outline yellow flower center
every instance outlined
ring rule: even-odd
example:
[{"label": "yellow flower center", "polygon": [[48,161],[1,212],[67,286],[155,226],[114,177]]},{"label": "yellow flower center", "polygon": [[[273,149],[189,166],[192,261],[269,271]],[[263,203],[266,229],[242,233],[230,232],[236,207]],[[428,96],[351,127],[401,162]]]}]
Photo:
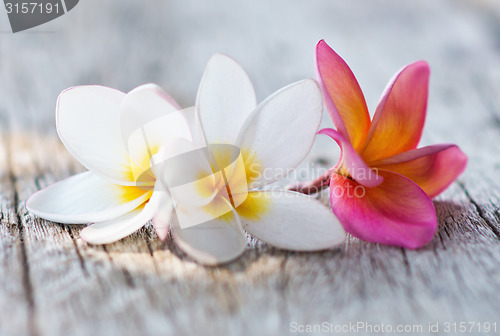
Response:
[{"label": "yellow flower center", "polygon": [[343,162],[337,170],[336,173],[339,175],[346,177],[350,179],[352,179],[351,175],[346,166],[345,166]]},{"label": "yellow flower center", "polygon": [[[210,147],[214,162],[212,165],[212,172],[216,175],[215,179],[198,179],[196,183],[196,189],[199,194],[204,197],[209,197],[215,194],[215,196],[211,202],[203,207],[204,211],[223,220],[228,221],[232,219],[233,213],[227,211],[228,206],[227,201],[235,208],[237,213],[244,218],[251,220],[258,220],[265,213],[269,210],[271,199],[258,192],[248,192],[251,185],[262,173],[261,165],[254,155],[246,150],[239,150],[240,156],[235,155],[234,147],[222,145],[214,145]],[[200,176],[207,176],[207,172],[200,172]],[[225,214],[220,216],[221,212]]]}]

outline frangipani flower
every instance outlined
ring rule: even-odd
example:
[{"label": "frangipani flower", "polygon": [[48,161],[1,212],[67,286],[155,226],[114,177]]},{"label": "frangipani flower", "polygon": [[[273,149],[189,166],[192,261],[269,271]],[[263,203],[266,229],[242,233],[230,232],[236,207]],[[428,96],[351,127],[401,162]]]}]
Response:
[{"label": "frangipani flower", "polygon": [[[204,216],[195,211],[186,200],[180,201],[172,197],[177,206],[171,229],[174,241],[191,257],[204,264],[216,264],[230,261],[242,254],[247,244],[244,230],[267,243],[280,248],[299,251],[311,251],[327,249],[343,243],[346,234],[331,211],[314,198],[299,193],[282,190],[262,190],[261,188],[284,177],[283,173],[297,166],[308,153],[312,145],[321,120],[322,112],[321,91],[314,80],[303,80],[279,90],[257,106],[254,90],[250,80],[239,64],[225,55],[216,54],[209,60],[197,94],[196,107],[210,156],[214,159],[189,160],[194,164],[183,166],[168,160],[178,154],[180,147],[185,146],[189,155],[193,155],[191,151],[204,145],[191,147],[181,142],[163,150],[165,154],[159,161],[165,162],[160,180],[164,182],[166,189],[172,186],[167,180],[183,175],[185,181],[197,181],[182,187],[192,189],[189,201],[198,204],[210,219],[191,227],[183,227],[179,216]],[[189,210],[184,211],[182,206],[187,206]],[[169,150],[178,151],[173,155]]]},{"label": "frangipani flower", "polygon": [[[97,223],[81,230],[81,238],[89,243],[100,244],[110,243],[123,238],[138,230],[154,217],[160,207],[169,204],[168,194],[158,188],[154,172],[150,168],[150,160],[162,145],[174,138],[191,139],[190,129],[182,114],[178,113],[179,107],[175,101],[158,87],[151,83],[137,88],[126,94],[117,90],[100,86],[82,86],[71,88],[61,93],[58,99],[56,113],[56,124],[59,137],[70,153],[89,171],[67,178],[36,193],[29,198],[26,204],[27,209],[37,216],[56,222],[68,224]],[[157,227],[157,234],[163,239],[168,231],[168,226]]]},{"label": "frangipani flower", "polygon": [[413,248],[421,247],[431,240],[437,227],[436,213],[431,199],[447,188],[465,169],[467,158],[456,145],[444,144],[416,148],[421,136],[426,113],[429,75],[430,71],[427,63],[423,61],[410,64],[399,71],[389,83],[381,98],[372,120],[369,115],[363,94],[352,72],[343,59],[332,50],[323,40],[317,44],[316,55],[318,78],[323,91],[325,104],[337,130],[323,129],[318,133],[328,135],[338,143],[342,151],[341,159],[335,167],[320,179],[302,187],[302,191],[308,193],[319,187],[329,186],[332,209],[346,230],[353,235],[367,241]]}]

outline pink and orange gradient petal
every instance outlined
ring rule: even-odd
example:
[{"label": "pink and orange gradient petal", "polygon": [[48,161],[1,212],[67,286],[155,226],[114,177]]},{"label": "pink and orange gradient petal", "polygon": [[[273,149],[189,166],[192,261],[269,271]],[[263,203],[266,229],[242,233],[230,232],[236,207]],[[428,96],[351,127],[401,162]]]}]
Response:
[{"label": "pink and orange gradient petal", "polygon": [[344,174],[348,175],[362,185],[368,187],[375,187],[382,183],[383,178],[380,176],[366,164],[353,147],[340,133],[332,129],[322,129],[317,133],[327,135],[337,142],[341,149],[341,157],[339,161],[339,166],[335,167],[341,171],[345,170]]},{"label": "pink and orange gradient petal", "polygon": [[329,47],[323,39],[316,45],[316,63],[318,75],[318,79],[323,92],[323,98],[328,111],[338,131],[357,149],[362,145],[367,134],[370,124],[370,118],[364,97],[359,85],[354,75],[344,60]]},{"label": "pink and orange gradient petal", "polygon": [[419,143],[424,124],[427,105],[428,87],[430,71],[429,66],[425,61],[419,61],[405,67],[393,77],[384,91],[374,116],[365,144],[360,152],[362,156],[367,163],[389,157],[416,148]]},{"label": "pink and orange gradient petal", "polygon": [[431,198],[435,197],[447,188],[465,169],[467,162],[467,157],[456,145],[450,144],[441,144],[421,148],[405,152],[375,163],[377,167],[403,175],[410,179],[421,187],[427,194]]},{"label": "pink and orange gradient petal", "polygon": [[377,187],[373,188],[362,187],[356,182],[341,175],[333,174],[331,178],[330,189],[330,198],[333,211],[340,221],[346,231],[357,237],[366,241],[399,246],[412,249],[420,248],[432,240],[437,224],[437,219],[433,203],[423,190],[405,176],[382,170],[378,172],[384,177],[384,182]]}]

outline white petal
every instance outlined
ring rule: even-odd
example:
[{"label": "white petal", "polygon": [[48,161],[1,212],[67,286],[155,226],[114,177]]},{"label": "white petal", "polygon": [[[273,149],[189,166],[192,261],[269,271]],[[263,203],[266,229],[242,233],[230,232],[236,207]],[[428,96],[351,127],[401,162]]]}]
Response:
[{"label": "white petal", "polygon": [[56,124],[59,136],[70,153],[88,169],[119,184],[128,185],[134,185],[130,168],[130,161],[122,138],[120,126],[120,106],[126,94],[110,88],[99,86],[79,86],[67,90],[61,93],[58,99],[56,113]]},{"label": "white petal", "polygon": [[221,54],[215,54],[209,61],[207,65],[197,93],[196,105],[201,121],[202,126],[208,143],[217,143],[234,144],[239,131],[245,121],[256,106],[256,98],[253,86],[247,74],[237,62],[228,56]]},{"label": "white petal", "polygon": [[32,195],[27,201],[26,206],[29,211],[42,218],[56,222],[70,224],[80,224],[99,221],[103,221],[118,217],[134,209],[144,202],[151,196],[151,192],[147,192],[136,187],[122,186],[111,183],[97,175],[91,172],[85,172],[71,177],[50,186]]},{"label": "white petal", "polygon": [[159,87],[153,84],[148,84],[139,87],[133,90],[126,95],[121,106],[121,125],[123,140],[127,147],[128,153],[131,159],[135,163],[134,170],[134,177],[137,181],[145,171],[151,175],[150,166],[151,157],[156,154],[161,146],[173,139],[182,138],[191,140],[191,130],[185,113],[172,98]]},{"label": "white petal", "polygon": [[314,80],[304,80],[288,86],[278,91],[262,102],[246,123],[238,138],[237,144],[246,156],[247,164],[247,169],[258,170],[260,174],[252,174],[256,175],[250,185],[251,189],[258,188],[285,177],[290,168],[294,168],[302,161],[309,152],[312,146],[321,121],[322,113],[322,98],[320,89]]},{"label": "white petal", "polygon": [[191,143],[181,138],[162,147],[159,153],[155,155],[152,161],[154,171],[158,181],[164,188],[164,190],[168,190],[175,203],[181,203],[191,208],[201,207],[211,202],[218,192],[215,186],[221,183],[222,177],[221,173],[213,173],[212,167],[209,160],[209,153],[208,148],[197,148]]},{"label": "white petal", "polygon": [[239,216],[235,213],[233,208],[233,216],[225,219],[215,219],[193,227],[181,229],[177,220],[176,216],[174,216],[172,227],[172,234],[174,239],[177,244],[184,252],[197,261],[202,264],[209,265],[215,265],[229,262],[239,257],[244,251],[246,247],[246,237],[244,232],[241,228]]},{"label": "white petal", "polygon": [[210,162],[210,153],[208,148],[193,149],[192,144],[177,140],[172,147],[166,145],[154,158],[153,165],[158,181],[170,194],[175,205],[177,219],[181,228],[185,228],[209,221],[231,212],[233,208],[223,200],[230,199],[228,190],[238,193],[240,197],[232,199],[233,206],[239,206],[246,197],[247,188],[245,176],[245,170],[242,156],[238,148],[233,145],[218,144],[209,146],[213,153],[219,153],[212,158],[214,163]]},{"label": "white petal", "polygon": [[150,220],[151,220],[157,211],[163,199],[164,193],[160,191],[155,191],[148,202],[142,205],[128,213],[120,217],[110,220],[94,224],[87,227],[80,232],[80,237],[85,241],[92,244],[106,244],[114,242],[132,234],[141,228]]},{"label": "white petal", "polygon": [[337,218],[333,214],[330,209],[314,198],[300,193],[278,190],[269,190],[265,191],[253,191],[249,192],[253,198],[260,197],[265,198],[264,203],[268,204],[267,209],[261,216],[260,220],[250,220],[242,217],[244,229],[256,237],[278,248],[297,251],[314,251],[327,249],[343,244],[345,240],[345,233]]}]

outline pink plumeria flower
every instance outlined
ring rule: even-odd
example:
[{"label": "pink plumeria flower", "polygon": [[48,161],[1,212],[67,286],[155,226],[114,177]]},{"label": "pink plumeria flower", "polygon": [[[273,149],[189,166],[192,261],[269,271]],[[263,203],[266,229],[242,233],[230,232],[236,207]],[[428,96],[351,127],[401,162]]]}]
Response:
[{"label": "pink plumeria flower", "polygon": [[[282,190],[263,190],[262,188],[284,177],[284,173],[297,166],[309,152],[320,124],[322,113],[322,93],[314,80],[304,80],[290,85],[278,91],[258,105],[252,84],[246,73],[236,61],[222,54],[215,54],[208,63],[197,94],[196,107],[206,142],[219,166],[226,167],[222,163],[230,154],[225,149],[236,148],[242,157],[243,173],[238,167],[226,171],[228,183],[223,183],[221,178],[213,180],[207,179],[194,185],[199,197],[205,195],[207,200],[203,208],[210,214],[223,207],[229,209],[228,213],[191,227],[182,228],[182,223],[174,215],[171,229],[173,239],[183,251],[200,263],[212,265],[231,261],[243,253],[247,245],[245,230],[254,236],[278,248],[299,251],[314,251],[328,249],[344,243],[346,234],[332,212],[315,198],[299,193]],[[192,171],[193,175],[208,176],[191,167],[180,167],[178,172],[171,172],[167,161],[164,172],[173,176],[185,175]],[[204,168],[200,159],[200,171],[207,170],[211,174],[210,165]],[[183,207],[176,207],[177,217]],[[188,178],[184,180],[194,181],[196,177]],[[194,212],[187,211],[184,215],[188,216]]]},{"label": "pink plumeria flower", "polygon": [[317,44],[316,55],[318,78],[323,91],[324,102],[337,130],[323,129],[318,133],[328,135],[338,143],[342,150],[341,160],[329,173],[311,184],[302,186],[302,191],[307,193],[318,187],[329,186],[332,209],[348,232],[363,240],[415,249],[423,246],[433,238],[437,225],[436,213],[431,199],[446,189],[465,169],[467,158],[456,145],[448,144],[433,145],[417,149],[424,123],[426,112],[430,69],[425,61],[414,62],[400,70],[389,83],[382,96],[372,120],[369,115],[363,94],[352,72],[343,59],[330,48],[323,40]]},{"label": "pink plumeria flower", "polygon": [[[56,112],[56,124],[59,137],[68,150],[89,171],[75,175],[48,187],[36,193],[29,198],[26,205],[29,211],[40,217],[51,221],[68,224],[96,223],[81,230],[81,238],[89,243],[98,244],[110,243],[126,237],[142,227],[157,214],[159,209],[171,203],[167,193],[160,189],[150,163],[152,158],[163,144],[177,137],[191,140],[191,130],[181,114],[177,103],[156,85],[148,84],[137,88],[126,94],[117,90],[100,86],[81,86],[68,89],[59,95]],[[167,235],[163,228],[157,232],[162,239]]]}]

